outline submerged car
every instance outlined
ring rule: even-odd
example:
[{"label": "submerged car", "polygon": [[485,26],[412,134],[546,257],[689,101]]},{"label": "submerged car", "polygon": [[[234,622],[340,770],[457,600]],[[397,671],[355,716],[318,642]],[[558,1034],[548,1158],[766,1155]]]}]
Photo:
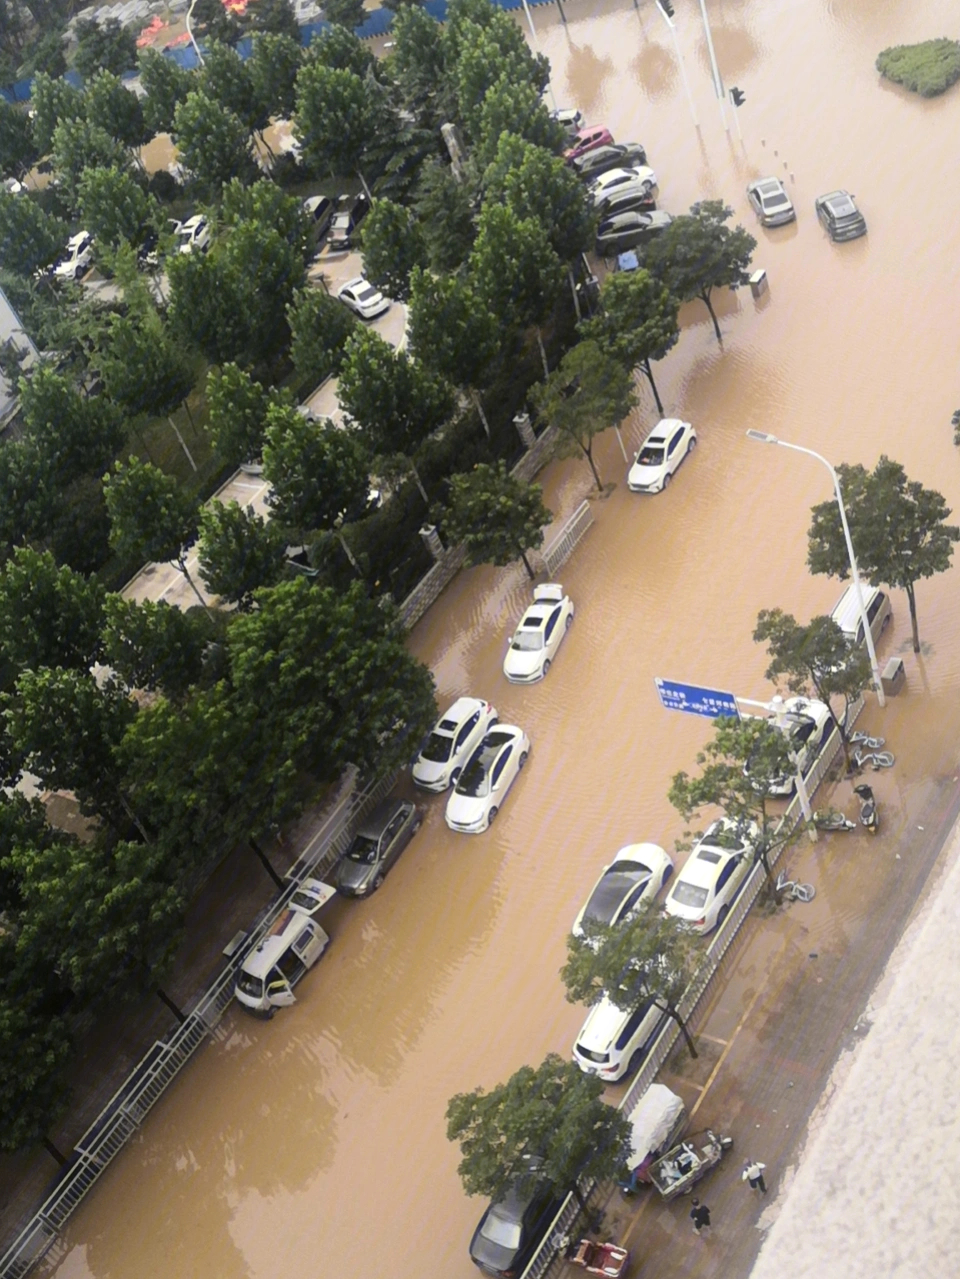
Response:
[{"label": "submerged car", "polygon": [[503,667],[507,679],[515,683],[530,683],[538,681],[546,675],[567,631],[572,623],[575,612],[573,602],[558,583],[547,583],[534,588],[534,603],[527,608],[510,641]]},{"label": "submerged car", "polygon": [[853,196],[845,190],[838,190],[815,199],[815,209],[819,220],[834,242],[847,241],[865,235],[867,231],[865,219],[857,207]]},{"label": "submerged car", "polygon": [[600,255],[613,255],[638,246],[667,228],[673,220],[671,215],[664,210],[650,212],[628,211],[614,214],[600,222],[597,232],[596,248]]},{"label": "submerged car", "polygon": [[412,771],[413,781],[424,789],[436,792],[444,791],[458,780],[463,767],[483,740],[488,730],[497,723],[498,713],[493,705],[481,699],[461,697],[440,718],[421,749]]},{"label": "submerged car", "polygon": [[697,433],[690,423],[675,419],[663,419],[648,435],[641,446],[628,473],[628,487],[632,492],[661,493],[669,484],[673,475],[688,455],[695,449],[697,442]]},{"label": "submerged car", "polygon": [[447,803],[445,819],[451,829],[467,833],[479,833],[486,830],[494,821],[509,790],[526,763],[531,746],[530,740],[520,727],[500,724],[490,730],[465,767]]},{"label": "submerged car", "polygon": [[747,195],[750,203],[762,225],[772,227],[783,225],[795,220],[797,214],[780,178],[769,177],[756,180],[747,186]]},{"label": "submerged car", "polygon": [[731,906],[754,864],[754,852],[760,836],[760,827],[754,822],[738,823],[727,817],[712,823],[697,843],[675,881],[664,903],[666,913],[680,919],[696,932],[707,933],[724,922]]},{"label": "submerged car", "polygon": [[584,924],[591,923],[613,925],[628,917],[640,903],[653,898],[668,881],[673,871],[673,861],[660,846],[650,843],[627,845],[619,850],[612,863],[605,867],[595,884],[587,901],[577,916],[572,928],[573,936],[584,936]]},{"label": "submerged car", "polygon": [[521,1274],[536,1249],[542,1241],[564,1198],[549,1182],[535,1178],[543,1161],[527,1155],[532,1175],[528,1182],[516,1182],[499,1201],[491,1203],[483,1215],[474,1233],[469,1250],[471,1259],[483,1273],[498,1279],[507,1279]]},{"label": "submerged car", "polygon": [[564,158],[569,161],[573,160],[593,149],[602,146],[614,144],[614,139],[607,126],[587,126],[579,129],[571,140],[571,145],[564,153]]},{"label": "submerged car", "polygon": [[420,827],[422,818],[415,804],[407,800],[391,798],[378,805],[362,822],[349,847],[336,868],[335,887],[343,895],[356,897],[370,895],[382,885],[385,876]]},{"label": "submerged car", "polygon": [[[804,775],[809,771],[836,725],[831,709],[820,700],[795,697],[782,701],[767,722],[783,733],[796,760],[797,767]],[[796,770],[770,780],[764,789],[759,783],[755,783],[757,790],[765,789],[767,794],[778,797],[790,797],[796,789]],[[755,769],[749,758],[744,766],[744,775],[749,778]]]},{"label": "submerged car", "polygon": [[631,143],[597,147],[568,162],[579,177],[585,181],[589,181],[610,170],[646,164],[646,152],[641,144]]},{"label": "submerged car", "polygon": [[647,165],[636,165],[631,167],[616,168],[608,171],[589,184],[589,190],[595,205],[599,207],[619,188],[629,184],[638,184],[651,188],[657,186],[657,179],[655,171]]},{"label": "submerged car", "polygon": [[362,276],[350,280],[339,289],[338,296],[355,314],[365,319],[372,319],[382,314],[390,308],[392,302]]}]

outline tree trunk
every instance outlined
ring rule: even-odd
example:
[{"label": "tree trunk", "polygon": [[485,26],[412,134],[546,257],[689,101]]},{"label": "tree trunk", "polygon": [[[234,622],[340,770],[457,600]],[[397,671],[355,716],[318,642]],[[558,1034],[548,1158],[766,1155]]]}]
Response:
[{"label": "tree trunk", "polygon": [[194,472],[198,472],[198,468],[178,428],[174,422],[172,416],[168,416],[168,421],[184,453]]},{"label": "tree trunk", "polygon": [[470,388],[470,396],[479,415],[487,437],[489,440],[491,436],[490,426],[483,408],[479,393],[475,389]]},{"label": "tree trunk", "polygon": [[526,569],[528,575],[531,581],[535,579],[535,574],[527,558],[525,550],[520,550],[520,556]]},{"label": "tree trunk", "polygon": [[161,1001],[174,1015],[182,1026],[187,1020],[186,1016],[172,1000],[158,985],[153,991]]},{"label": "tree trunk", "polygon": [[599,492],[603,492],[603,485],[592,456],[592,440],[589,448],[581,447],[590,465]]},{"label": "tree trunk", "polygon": [[651,361],[648,359],[642,363],[641,367],[649,381],[655,398],[655,403],[662,419],[664,415],[664,410],[653,375]]},{"label": "tree trunk", "polygon": [[41,1143],[49,1155],[62,1167],[67,1163],[67,1157],[63,1155],[48,1136],[45,1136],[41,1139]]},{"label": "tree trunk", "polygon": [[360,181],[368,200],[372,201],[373,197],[364,176],[362,172],[358,169],[357,171]]},{"label": "tree trunk", "polygon": [[575,276],[571,267],[568,272],[568,279],[573,297],[575,311],[578,324],[582,319],[582,314],[576,287]]},{"label": "tree trunk", "polygon": [[536,332],[537,340],[543,366],[545,378],[549,378],[550,371],[545,349],[543,344],[540,326],[536,326]]},{"label": "tree trunk", "polygon": [[200,604],[203,608],[209,618],[213,621],[213,614],[202,594],[186,566],[186,557],[182,557],[175,562],[177,566],[181,571],[194,592]]},{"label": "tree trunk", "polygon": [[698,1054],[693,1040],[685,1021],[680,1015],[678,1011],[673,1005],[667,1004],[665,1010],[670,1017],[676,1022],[684,1038],[687,1047],[690,1053],[693,1058],[698,1058]]},{"label": "tree trunk", "polygon": [[258,843],[251,835],[248,839],[250,847],[260,861],[278,889],[284,889],[284,881],[277,873],[270,862],[267,856]]},{"label": "tree trunk", "polygon": [[920,645],[914,583],[910,582],[905,587],[908,598],[912,629],[913,652],[920,653]]},{"label": "tree trunk", "polygon": [[706,306],[712,319],[718,343],[722,346],[722,336],[718,321],[711,302],[709,291],[703,291],[700,295]]},{"label": "tree trunk", "polygon": [[198,430],[196,423],[189,405],[189,401],[185,397],[182,406],[186,414],[192,430],[195,435],[198,435]]},{"label": "tree trunk", "polygon": [[429,509],[430,501],[422,482],[415,464],[412,458],[408,458],[409,465],[417,486],[425,504]]},{"label": "tree trunk", "polygon": [[348,560],[359,578],[363,576],[357,561],[349,547],[343,535],[342,530],[338,528],[336,532],[342,548]]}]

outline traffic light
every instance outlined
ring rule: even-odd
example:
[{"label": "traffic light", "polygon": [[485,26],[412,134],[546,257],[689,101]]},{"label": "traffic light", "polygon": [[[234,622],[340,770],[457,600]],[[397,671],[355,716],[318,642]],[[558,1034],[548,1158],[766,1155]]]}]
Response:
[{"label": "traffic light", "polygon": [[742,105],[745,100],[745,93],[737,87],[731,88],[729,96],[734,107],[738,107]]},{"label": "traffic light", "polygon": [[657,0],[657,3],[664,15],[668,18],[674,18],[674,8],[672,0]]}]

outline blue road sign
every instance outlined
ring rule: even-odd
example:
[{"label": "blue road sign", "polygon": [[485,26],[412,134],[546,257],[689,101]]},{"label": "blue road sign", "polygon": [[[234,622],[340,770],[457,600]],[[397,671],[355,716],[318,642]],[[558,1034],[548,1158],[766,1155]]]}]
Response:
[{"label": "blue road sign", "polygon": [[722,691],[674,681],[656,678],[655,681],[661,702],[665,709],[682,711],[707,717],[717,717],[724,716],[740,719],[736,699],[733,694]]}]

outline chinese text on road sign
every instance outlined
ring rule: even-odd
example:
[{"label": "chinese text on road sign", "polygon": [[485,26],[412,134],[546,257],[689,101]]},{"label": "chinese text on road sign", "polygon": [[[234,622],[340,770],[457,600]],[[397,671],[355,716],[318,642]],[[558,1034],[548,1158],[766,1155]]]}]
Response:
[{"label": "chinese text on road sign", "polygon": [[676,710],[708,717],[728,716],[739,719],[739,713],[735,696],[730,693],[694,685],[656,678],[655,682],[662,705],[667,709]]}]

